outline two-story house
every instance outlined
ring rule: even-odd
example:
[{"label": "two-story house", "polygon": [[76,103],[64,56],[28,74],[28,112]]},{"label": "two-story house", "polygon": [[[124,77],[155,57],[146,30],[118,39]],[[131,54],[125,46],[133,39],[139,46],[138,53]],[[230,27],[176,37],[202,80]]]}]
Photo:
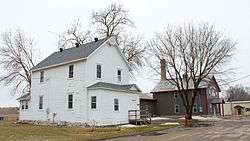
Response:
[{"label": "two-story house", "polygon": [[[151,92],[153,95],[152,101],[153,99],[154,101],[155,110],[153,114],[161,116],[166,115],[177,116],[181,116],[185,115],[185,108],[182,101],[177,88],[172,81],[172,80],[167,78],[166,74],[165,61],[161,61],[161,80],[154,88]],[[193,114],[196,115],[218,115],[222,113],[221,111],[222,109],[223,100],[219,98],[219,92],[221,91],[219,86],[214,76],[210,76],[205,79],[201,83],[199,87],[198,94],[196,97],[193,108]],[[191,95],[193,90],[189,89]]]},{"label": "two-story house", "polygon": [[139,110],[139,97],[140,89],[134,84],[129,84],[130,72],[131,70],[128,63],[124,57],[120,49],[112,38],[106,38],[98,40],[96,37],[95,41],[71,48],[63,50],[63,49],[50,55],[38,64],[32,69],[32,81],[30,94],[25,95],[19,98],[20,104],[20,120],[42,121],[55,122],[75,122],[99,125],[108,125],[128,123],[128,110]]}]

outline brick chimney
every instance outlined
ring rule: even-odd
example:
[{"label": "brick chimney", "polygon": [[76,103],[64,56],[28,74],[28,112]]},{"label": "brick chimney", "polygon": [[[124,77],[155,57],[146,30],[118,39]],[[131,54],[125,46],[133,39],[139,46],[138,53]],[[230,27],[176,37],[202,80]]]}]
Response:
[{"label": "brick chimney", "polygon": [[166,60],[165,59],[161,59],[160,62],[161,76],[161,81],[165,81],[166,79]]}]

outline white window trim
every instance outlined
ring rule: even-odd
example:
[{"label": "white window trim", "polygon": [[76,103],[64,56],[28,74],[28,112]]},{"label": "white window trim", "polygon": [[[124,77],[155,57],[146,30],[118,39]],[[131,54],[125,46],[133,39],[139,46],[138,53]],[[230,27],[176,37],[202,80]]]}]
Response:
[{"label": "white window trim", "polygon": [[[194,104],[193,107],[193,113],[198,113],[199,108],[198,110],[198,104]],[[196,107],[196,111],[194,110]]]},{"label": "white window trim", "polygon": [[[39,78],[39,83],[41,84],[45,83],[45,71],[44,71],[40,71]],[[41,76],[42,72],[43,72],[43,81],[41,83]]]},{"label": "white window trim", "polygon": [[[90,96],[90,109],[94,111],[96,111],[98,106],[97,105],[97,96]],[[96,107],[94,108],[92,108],[92,97],[96,97],[96,102],[95,100]]]},{"label": "white window trim", "polygon": [[[103,65],[100,63],[96,63],[95,68],[95,76],[97,80],[102,80],[103,76]],[[97,75],[97,65],[100,65],[101,67],[101,78],[98,78]]]},{"label": "white window trim", "polygon": [[[38,104],[38,110],[41,111],[45,110],[44,107],[44,95],[39,95]],[[42,101],[42,109],[40,109],[40,98],[41,96],[43,100]]]},{"label": "white window trim", "polygon": [[[121,83],[122,81],[122,72],[123,72],[121,68],[118,67],[116,72],[116,76],[117,82]],[[121,73],[120,78],[121,78],[119,82],[119,78],[118,73],[119,69]]]},{"label": "white window trim", "polygon": [[[118,98],[114,98],[113,101],[113,111],[115,112],[119,112],[120,111],[120,107],[119,100]],[[117,99],[118,105],[118,110],[115,110],[115,99]]]},{"label": "white window trim", "polygon": [[[71,111],[74,110],[74,94],[72,93],[68,93],[67,96],[67,110]],[[69,95],[72,95],[72,108],[69,108]]]}]

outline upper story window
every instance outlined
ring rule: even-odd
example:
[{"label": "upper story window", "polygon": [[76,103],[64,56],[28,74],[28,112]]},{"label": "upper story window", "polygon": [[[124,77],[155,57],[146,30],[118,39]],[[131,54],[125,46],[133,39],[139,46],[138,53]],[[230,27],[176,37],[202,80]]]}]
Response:
[{"label": "upper story window", "polygon": [[69,95],[68,96],[68,109],[72,109],[73,107],[73,95],[71,94]]},{"label": "upper story window", "polygon": [[44,71],[41,71],[40,74],[40,82],[44,82]]},{"label": "upper story window", "polygon": [[119,68],[117,71],[117,77],[119,82],[120,82],[122,78],[121,79],[121,74],[122,72]]},{"label": "upper story window", "polygon": [[119,103],[118,99],[114,99],[114,111],[119,111]]},{"label": "upper story window", "polygon": [[178,92],[174,93],[174,98],[177,99],[178,97],[178,93],[176,93]]},{"label": "upper story window", "polygon": [[74,72],[74,67],[75,66],[71,65],[69,67],[69,78],[73,78]]},{"label": "upper story window", "polygon": [[102,76],[102,65],[98,64],[97,63],[96,70],[96,77],[100,79]]},{"label": "upper story window", "polygon": [[97,100],[96,96],[91,96],[91,109],[96,109],[97,105]]},{"label": "upper story window", "polygon": [[39,109],[43,109],[43,96],[39,96]]}]

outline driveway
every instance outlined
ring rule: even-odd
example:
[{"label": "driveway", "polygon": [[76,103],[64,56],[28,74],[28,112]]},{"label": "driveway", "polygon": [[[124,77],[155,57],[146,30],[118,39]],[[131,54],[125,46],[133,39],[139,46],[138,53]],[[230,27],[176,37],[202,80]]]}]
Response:
[{"label": "driveway", "polygon": [[233,119],[220,121],[216,122],[214,126],[210,127],[184,128],[177,128],[153,133],[135,136],[119,138],[108,140],[111,141],[249,141],[250,139],[250,118],[245,118],[241,119]]}]

